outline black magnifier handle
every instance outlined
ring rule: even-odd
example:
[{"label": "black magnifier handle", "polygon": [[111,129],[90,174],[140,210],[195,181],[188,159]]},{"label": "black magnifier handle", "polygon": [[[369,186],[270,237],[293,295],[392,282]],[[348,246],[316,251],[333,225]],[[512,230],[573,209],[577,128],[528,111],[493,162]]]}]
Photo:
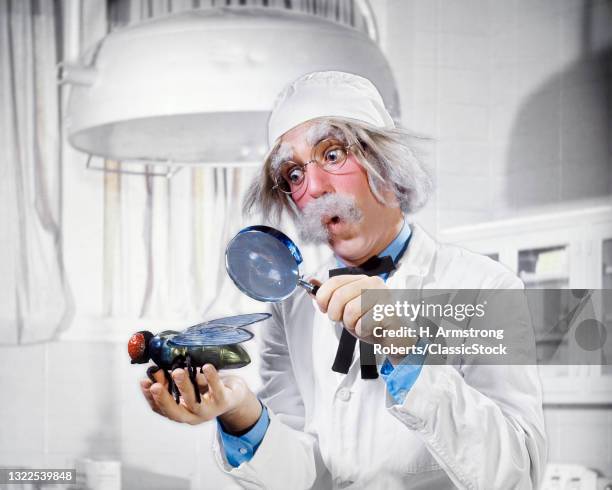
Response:
[{"label": "black magnifier handle", "polygon": [[298,285],[302,286],[308,293],[314,296],[316,296],[317,293],[320,287],[320,286],[312,284],[300,278],[299,280],[298,278]]}]

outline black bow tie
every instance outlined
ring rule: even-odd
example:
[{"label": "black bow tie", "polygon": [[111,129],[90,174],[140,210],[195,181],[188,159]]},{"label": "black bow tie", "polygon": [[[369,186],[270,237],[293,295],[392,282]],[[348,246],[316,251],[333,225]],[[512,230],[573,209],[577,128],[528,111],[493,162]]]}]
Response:
[{"label": "black bow tie", "polygon": [[382,257],[374,256],[361,265],[356,267],[344,267],[330,270],[329,275],[330,277],[347,274],[352,275],[364,274],[370,276],[374,276],[391,272],[396,269],[394,262],[390,256],[386,256]]},{"label": "black bow tie", "polygon": [[[394,262],[390,256],[379,257],[375,256],[370,259],[358,267],[346,267],[329,270],[329,277],[340,275],[351,274],[355,275],[362,274],[373,276],[391,272],[396,268]],[[333,371],[345,374],[347,374],[351,364],[357,339],[345,329],[343,329],[336,355],[332,368]],[[360,340],[359,344],[360,348],[360,353],[361,375],[362,379],[374,379],[378,378],[378,374],[373,345]]]}]

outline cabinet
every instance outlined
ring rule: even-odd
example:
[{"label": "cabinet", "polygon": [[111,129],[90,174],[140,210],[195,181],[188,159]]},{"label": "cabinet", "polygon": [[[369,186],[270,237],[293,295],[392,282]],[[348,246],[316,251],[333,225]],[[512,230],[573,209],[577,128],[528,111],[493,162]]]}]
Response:
[{"label": "cabinet", "polygon": [[[612,303],[610,293],[612,289],[612,199],[603,201],[581,202],[554,208],[536,209],[512,218],[441,230],[437,236],[441,242],[454,243],[497,260],[521,278],[526,288],[551,290],[550,295],[556,295],[554,290],[565,289],[551,300],[558,303],[547,309],[551,299],[530,305],[534,324],[538,362],[544,390],[544,402],[548,404],[612,404]],[[571,364],[579,350],[573,330],[579,317],[572,318],[573,327],[563,328],[554,325],[563,325],[559,318],[548,318],[552,315],[566,316],[576,312],[594,317],[604,322],[607,338],[602,348],[588,353],[596,362]],[[605,290],[594,292],[588,301],[582,301],[582,289]],[[553,365],[545,365],[552,359],[560,361]],[[543,297],[549,292],[543,291]],[[554,326],[545,328],[541,325]],[[584,349],[579,351],[584,356]]]}]

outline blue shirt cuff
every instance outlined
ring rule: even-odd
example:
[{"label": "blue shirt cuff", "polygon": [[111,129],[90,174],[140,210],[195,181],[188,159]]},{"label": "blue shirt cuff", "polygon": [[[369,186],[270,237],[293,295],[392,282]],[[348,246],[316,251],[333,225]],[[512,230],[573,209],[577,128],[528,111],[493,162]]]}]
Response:
[{"label": "blue shirt cuff", "polygon": [[270,421],[268,412],[266,407],[262,403],[262,412],[258,421],[247,433],[240,436],[235,436],[225,432],[222,425],[217,418],[218,429],[223,445],[227,461],[233,467],[237,467],[244,462],[249,461],[254,455],[265,435]]},{"label": "blue shirt cuff", "polygon": [[[418,378],[426,358],[426,353],[419,354],[417,353],[411,353],[406,356],[399,365],[395,366],[386,358],[379,372],[386,383],[388,392],[397,404],[403,404],[408,393]],[[419,339],[416,346],[424,349],[427,343],[426,339]]]}]

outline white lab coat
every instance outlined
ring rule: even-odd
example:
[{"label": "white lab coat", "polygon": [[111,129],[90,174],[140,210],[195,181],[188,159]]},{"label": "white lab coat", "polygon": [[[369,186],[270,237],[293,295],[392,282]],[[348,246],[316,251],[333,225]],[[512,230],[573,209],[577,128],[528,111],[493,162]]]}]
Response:
[{"label": "white lab coat", "polygon": [[[545,440],[540,381],[535,366],[424,366],[403,404],[395,404],[387,393],[384,379],[361,380],[358,348],[347,376],[331,370],[342,327],[320,312],[307,293],[300,291],[284,302],[272,306],[273,317],[258,330],[262,346],[261,372],[263,387],[259,395],[269,410],[271,419],[266,435],[253,458],[235,469],[228,465],[219,438],[212,443],[215,457],[222,470],[236,479],[243,487],[290,490],[343,488],[360,489],[443,489],[456,487],[470,489],[519,489],[536,488],[545,462]],[[413,236],[399,267],[386,282],[390,288],[486,289],[523,287],[521,281],[502,266],[486,257],[452,246],[438,244],[417,225],[412,225]],[[317,276],[325,280],[329,268],[337,267],[333,258]]]}]

